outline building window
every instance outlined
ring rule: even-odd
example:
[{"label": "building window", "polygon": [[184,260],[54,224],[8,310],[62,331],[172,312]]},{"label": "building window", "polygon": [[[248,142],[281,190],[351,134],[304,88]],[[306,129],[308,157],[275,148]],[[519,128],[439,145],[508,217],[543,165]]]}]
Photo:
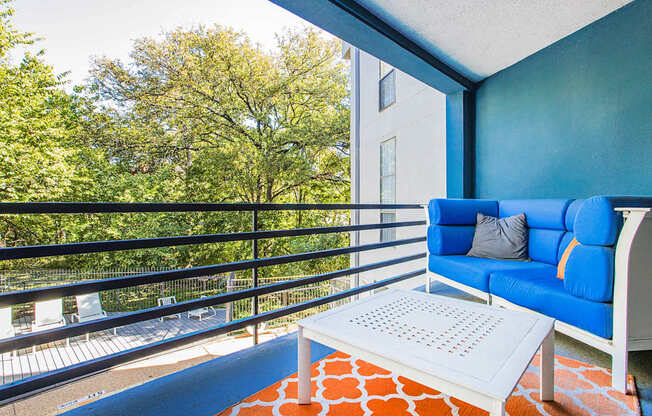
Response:
[{"label": "building window", "polygon": [[391,72],[394,68],[392,66],[383,61],[379,60],[379,79],[381,79]]},{"label": "building window", "polygon": [[[380,148],[380,203],[385,204],[392,204],[396,203],[396,154],[396,139],[392,138],[381,143]],[[380,219],[381,223],[391,223],[396,222],[396,214],[394,210],[387,210],[383,209],[380,213]],[[391,241],[396,239],[396,233],[394,228],[380,229],[380,241]]]},{"label": "building window", "polygon": [[395,84],[395,70],[389,65],[382,61],[380,61],[379,70],[379,111],[381,111],[394,103],[396,99]]}]

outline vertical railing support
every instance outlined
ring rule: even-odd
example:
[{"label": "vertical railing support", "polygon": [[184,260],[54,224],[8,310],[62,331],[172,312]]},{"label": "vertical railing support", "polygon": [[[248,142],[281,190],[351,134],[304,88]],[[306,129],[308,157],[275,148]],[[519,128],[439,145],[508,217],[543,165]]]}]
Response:
[{"label": "vertical railing support", "polygon": [[[226,320],[225,318],[226,323],[231,322],[233,319],[233,310],[234,302],[228,302],[226,305]],[[228,276],[226,282],[226,292],[232,292],[233,290],[233,281],[235,277],[235,272],[231,272]]]},{"label": "vertical railing support", "polygon": [[[252,231],[258,231],[258,212],[255,208],[252,212]],[[252,301],[252,315],[256,315],[259,313],[258,296],[253,296]],[[258,240],[253,238],[252,243],[252,255],[253,259],[258,259]],[[254,288],[258,286],[258,269],[254,267],[252,270],[252,285]],[[258,324],[253,325],[253,341],[254,345],[258,344]]]}]

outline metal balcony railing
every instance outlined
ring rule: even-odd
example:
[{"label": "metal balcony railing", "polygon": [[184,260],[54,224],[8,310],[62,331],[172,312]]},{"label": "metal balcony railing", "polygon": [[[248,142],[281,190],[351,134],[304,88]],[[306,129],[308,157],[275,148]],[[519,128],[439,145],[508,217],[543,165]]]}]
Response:
[{"label": "metal balcony railing", "polygon": [[425,236],[258,259],[257,240],[271,238],[360,231],[425,225],[425,221],[416,221],[276,230],[258,230],[258,213],[262,211],[335,210],[422,209],[422,205],[414,204],[224,204],[202,203],[0,203],[0,215],[13,214],[57,214],[219,212],[229,211],[252,212],[252,232],[209,234],[33,246],[0,248],[0,260],[22,259],[55,256],[238,241],[252,241],[252,259],[228,263],[145,273],[0,293],[0,307],[4,307],[129,287],[252,269],[253,287],[168,305],[112,315],[101,319],[0,339],[0,354],[55,341],[150,320],[206,307],[252,298],[252,316],[71,365],[0,386],[0,402],[5,402],[134,360],[170,349],[258,324],[346,298],[423,274],[426,269],[419,269],[344,291],[262,313],[258,311],[258,296],[264,295],[424,258],[425,252],[292,280],[258,286],[257,268],[425,242]]}]

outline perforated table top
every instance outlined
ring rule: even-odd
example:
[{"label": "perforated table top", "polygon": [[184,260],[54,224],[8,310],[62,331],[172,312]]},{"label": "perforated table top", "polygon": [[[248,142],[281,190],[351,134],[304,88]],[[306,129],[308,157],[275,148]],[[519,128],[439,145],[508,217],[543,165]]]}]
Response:
[{"label": "perforated table top", "polygon": [[350,345],[400,363],[470,387],[482,388],[497,397],[507,397],[554,323],[553,319],[530,313],[503,309],[491,306],[408,290],[390,289],[383,292],[305,319],[299,322],[300,326],[309,332]]}]

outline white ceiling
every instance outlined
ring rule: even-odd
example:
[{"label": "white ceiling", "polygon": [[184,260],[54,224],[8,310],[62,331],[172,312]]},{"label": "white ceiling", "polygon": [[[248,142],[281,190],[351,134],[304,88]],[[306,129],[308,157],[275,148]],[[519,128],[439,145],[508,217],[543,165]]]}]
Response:
[{"label": "white ceiling", "polygon": [[632,1],[628,0],[357,0],[357,2],[405,36],[470,79],[479,81],[523,59]]}]

